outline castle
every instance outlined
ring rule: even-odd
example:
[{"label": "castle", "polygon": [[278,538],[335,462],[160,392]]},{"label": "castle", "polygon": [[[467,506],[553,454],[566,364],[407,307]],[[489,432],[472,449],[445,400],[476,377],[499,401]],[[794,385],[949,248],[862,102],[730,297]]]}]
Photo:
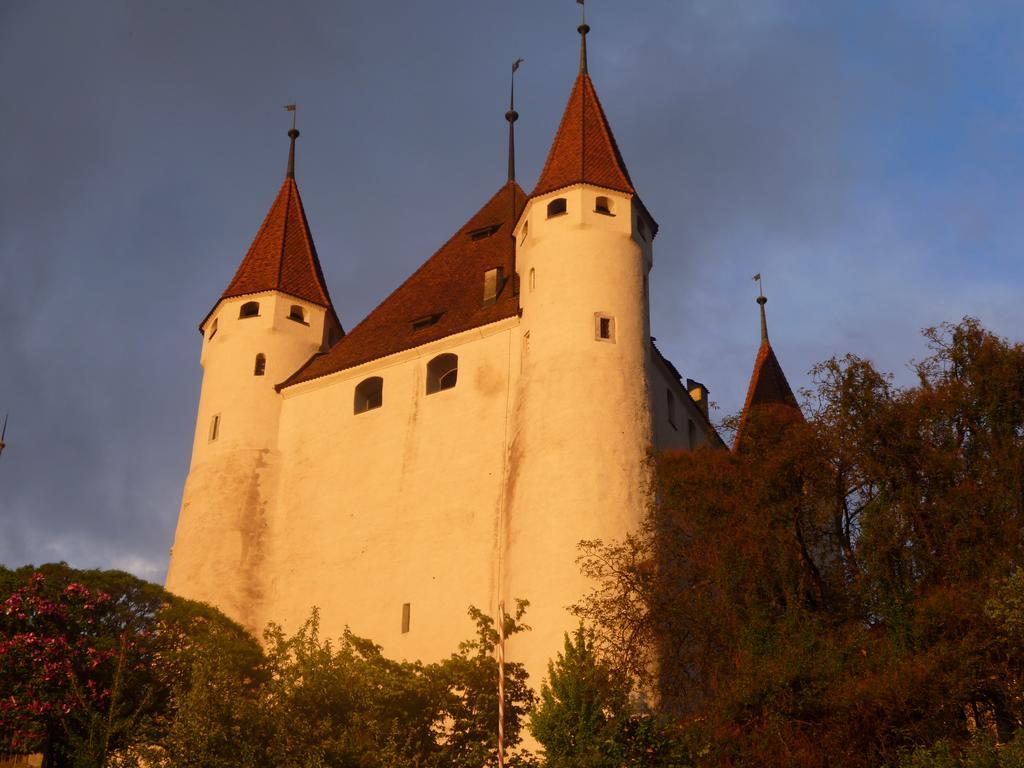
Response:
[{"label": "castle", "polygon": [[[514,181],[514,111],[509,109],[509,177],[447,242],[361,322],[346,334],[330,299],[296,182],[294,128],[286,178],[232,281],[201,324],[203,379],[191,460],[166,585],[178,594],[212,603],[256,632],[273,620],[292,632],[318,605],[323,634],[336,637],[346,627],[381,644],[389,656],[430,661],[446,655],[473,632],[465,611],[472,604],[496,616],[500,604],[528,598],[530,631],[509,640],[506,656],[524,662],[537,684],[576,620],[566,609],[590,588],[576,564],[580,539],[620,539],[641,522],[648,501],[645,460],[650,450],[724,446],[708,417],[708,391],[682,375],[654,346],[650,331],[648,281],[658,226],[634,188],[587,69],[584,23],[579,71],[540,178],[529,195]],[[759,354],[747,407],[761,388],[758,371],[778,361]]]}]

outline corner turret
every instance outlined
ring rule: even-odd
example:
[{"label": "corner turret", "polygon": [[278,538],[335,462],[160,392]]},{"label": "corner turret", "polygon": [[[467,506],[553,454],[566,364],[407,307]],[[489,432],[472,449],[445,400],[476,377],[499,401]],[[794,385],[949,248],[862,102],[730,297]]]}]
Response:
[{"label": "corner turret", "polygon": [[650,352],[647,277],[653,263],[654,222],[641,205],[585,65],[586,25],[581,26],[580,67],[540,178],[518,222],[516,265],[520,287],[521,372],[516,391],[513,433],[509,456],[508,514],[505,534],[509,557],[501,565],[501,599],[528,598],[534,631],[528,644],[514,637],[509,644],[509,656],[524,661],[532,674],[543,675],[548,654],[575,623],[566,609],[592,586],[580,573],[574,557],[580,539],[617,539],[638,526],[646,509],[646,456],[653,440],[647,370]]},{"label": "corner turret", "polygon": [[200,325],[203,340],[200,361],[204,370],[191,463],[167,579],[167,588],[184,596],[217,604],[234,618],[253,627],[258,623],[254,611],[264,592],[261,569],[266,508],[276,488],[276,460],[281,397],[275,388],[317,354],[332,345],[344,335],[328,294],[295,179],[295,142],[299,134],[294,128],[289,132],[290,144],[286,178],[229,286]]}]

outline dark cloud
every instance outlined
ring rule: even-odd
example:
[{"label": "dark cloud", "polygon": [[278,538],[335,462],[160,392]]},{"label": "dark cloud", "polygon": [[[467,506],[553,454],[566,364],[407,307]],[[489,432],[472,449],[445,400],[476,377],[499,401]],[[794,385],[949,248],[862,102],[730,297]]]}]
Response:
[{"label": "dark cloud", "polygon": [[[576,62],[576,3],[531,0],[503,8],[483,3],[6,3],[0,10],[0,116],[6,148],[0,166],[0,410],[12,411],[8,449],[0,461],[0,563],[66,559],[79,566],[117,566],[161,578],[187,468],[200,378],[197,325],[230,278],[277,190],[285,165],[286,102],[300,104],[299,182],[333,296],[344,323],[350,327],[451,234],[503,181],[507,70],[519,55],[519,176],[527,188],[537,176],[568,94]],[[591,3],[591,71],[638,189],[660,223],[653,290],[655,334],[685,374],[706,382],[725,413],[741,404],[758,337],[752,273],[765,274],[772,339],[795,386],[814,362],[836,353],[859,351],[908,381],[904,360],[925,353],[918,329],[971,312],[1006,335],[1020,329],[1022,161],[1024,59],[1013,36],[1024,16],[1015,3],[915,0],[892,4],[833,4],[796,0],[652,0],[644,3]]]}]

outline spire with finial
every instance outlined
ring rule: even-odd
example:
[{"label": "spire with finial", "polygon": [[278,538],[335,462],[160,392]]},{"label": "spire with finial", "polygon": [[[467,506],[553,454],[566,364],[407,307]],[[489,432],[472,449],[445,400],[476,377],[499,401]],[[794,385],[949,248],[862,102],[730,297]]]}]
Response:
[{"label": "spire with finial", "polygon": [[286,177],[290,179],[294,179],[295,153],[295,143],[300,134],[296,127],[296,121],[297,105],[293,104],[285,105],[286,111],[292,112],[293,123],[291,128],[288,133],[290,140],[290,147]]},{"label": "spire with finial", "polygon": [[299,135],[294,119],[295,105],[288,105],[284,108],[293,113],[293,124],[288,133],[290,144],[286,177],[252,243],[221,299],[227,299],[268,291],[278,291],[328,309],[332,322],[340,326],[329,296],[295,178],[295,142]]},{"label": "spire with finial", "polygon": [[753,276],[753,280],[757,281],[759,285],[759,295],[756,301],[759,305],[760,309],[761,333],[761,339],[762,343],[768,343],[768,338],[765,307],[767,300],[763,292],[763,283],[761,274],[758,273]]},{"label": "spire with finial", "polygon": [[576,0],[581,7],[581,23],[578,28],[581,38],[580,67],[580,72],[584,73],[588,72],[587,52],[587,47],[586,36],[590,30],[590,26],[586,23],[585,10],[585,0]]},{"label": "spire with finial", "polygon": [[518,58],[512,65],[512,70],[510,94],[510,105],[509,109],[506,113],[505,117],[509,124],[508,168],[508,182],[515,182],[515,157],[514,124],[519,116],[514,104],[514,92],[515,74],[523,60],[522,58]]},{"label": "spire with finial", "polygon": [[761,327],[761,343],[756,357],[747,395],[733,447],[734,452],[742,450],[749,419],[752,410],[763,407],[768,407],[789,417],[803,419],[796,399],[768,339],[765,306],[767,299],[763,292],[763,282],[760,272],[752,277],[759,285],[759,295],[756,300],[759,306]]}]

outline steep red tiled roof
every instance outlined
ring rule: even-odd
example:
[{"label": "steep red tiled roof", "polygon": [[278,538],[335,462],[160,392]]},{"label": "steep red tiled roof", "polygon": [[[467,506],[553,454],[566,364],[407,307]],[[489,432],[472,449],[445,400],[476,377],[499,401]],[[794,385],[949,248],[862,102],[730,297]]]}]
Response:
[{"label": "steep red tiled roof", "polygon": [[[346,336],[328,351],[313,358],[281,386],[287,386],[320,377],[435,340],[518,314],[520,302],[506,273],[506,284],[494,302],[483,303],[484,275],[489,269],[512,266],[515,246],[511,231],[524,207],[526,193],[514,182],[508,182],[443,246]],[[419,329],[414,328],[413,322],[437,316],[436,321]]]},{"label": "steep red tiled roof", "polygon": [[747,420],[753,408],[764,406],[773,406],[777,408],[784,408],[793,412],[793,416],[802,420],[803,417],[796,399],[769,341],[764,338],[758,351],[738,429],[732,450],[739,450]]},{"label": "steep red tiled roof", "polygon": [[587,183],[635,195],[635,190],[590,78],[585,70],[578,75],[546,162],[532,196],[538,196],[577,183]]},{"label": "steep red tiled roof", "polygon": [[228,298],[270,290],[278,290],[324,307],[332,307],[295,179],[288,176],[282,185],[278,194],[245,257],[221,298]]}]

